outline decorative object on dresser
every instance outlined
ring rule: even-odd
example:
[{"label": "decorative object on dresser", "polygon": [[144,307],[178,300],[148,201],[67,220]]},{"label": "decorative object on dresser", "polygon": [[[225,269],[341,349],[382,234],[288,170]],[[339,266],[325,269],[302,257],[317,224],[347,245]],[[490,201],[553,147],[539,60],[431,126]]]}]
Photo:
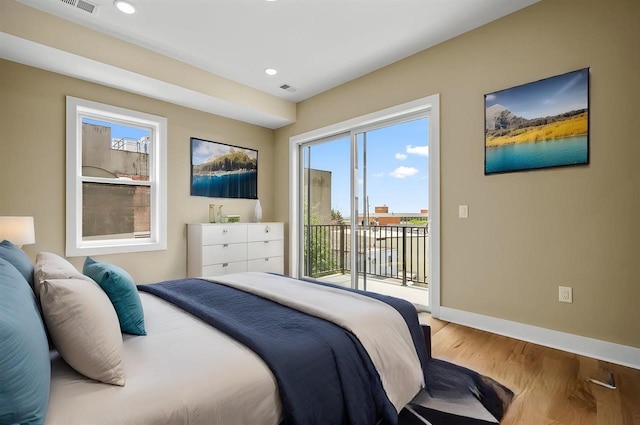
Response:
[{"label": "decorative object on dresser", "polygon": [[224,222],[223,221],[223,216],[222,212],[223,204],[221,204],[218,206],[218,210],[216,216],[216,221],[220,223]]},{"label": "decorative object on dresser", "polygon": [[188,224],[188,268],[187,273],[188,277],[213,276],[246,271],[259,271],[283,273],[284,269],[284,230],[283,223],[275,223],[202,223]]},{"label": "decorative object on dresser", "polygon": [[191,137],[191,195],[208,197],[257,199],[258,151],[241,147],[199,139]]},{"label": "decorative object on dresser", "polygon": [[255,204],[254,211],[254,217],[256,222],[259,223],[261,222],[262,218],[262,208],[259,199],[257,199]]}]

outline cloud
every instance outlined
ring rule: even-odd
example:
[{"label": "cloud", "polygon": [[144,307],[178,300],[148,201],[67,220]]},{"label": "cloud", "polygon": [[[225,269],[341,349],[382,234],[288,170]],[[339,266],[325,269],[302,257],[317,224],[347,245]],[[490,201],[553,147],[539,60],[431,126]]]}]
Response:
[{"label": "cloud", "polygon": [[400,160],[405,160],[407,157],[407,155],[402,153],[396,153],[395,155],[395,159]]},{"label": "cloud", "polygon": [[215,144],[196,140],[194,143],[194,153],[198,155],[206,155],[208,156],[214,154],[222,154],[222,146]]},{"label": "cloud", "polygon": [[428,156],[429,152],[429,147],[428,145],[422,146],[417,146],[407,145],[406,148],[406,152],[410,154],[414,154],[422,156]]},{"label": "cloud", "polygon": [[555,96],[560,96],[570,90],[575,86],[583,79],[583,73],[579,73],[563,85],[555,94]]},{"label": "cloud", "polygon": [[488,101],[492,101],[496,99],[496,95],[494,94],[489,94],[485,96],[485,100]]},{"label": "cloud", "polygon": [[382,177],[386,174],[384,173],[374,173],[373,172],[372,177]]},{"label": "cloud", "polygon": [[392,172],[388,174],[391,176],[400,179],[413,176],[417,174],[419,170],[413,167],[409,167],[401,166],[397,168]]}]

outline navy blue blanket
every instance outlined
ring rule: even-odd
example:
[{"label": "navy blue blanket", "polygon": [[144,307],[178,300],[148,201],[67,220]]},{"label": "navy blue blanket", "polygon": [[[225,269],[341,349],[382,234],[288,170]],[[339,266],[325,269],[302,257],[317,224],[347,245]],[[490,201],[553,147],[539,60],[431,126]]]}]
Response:
[{"label": "navy blue blanket", "polygon": [[173,303],[214,326],[256,352],[270,368],[277,381],[283,408],[284,424],[289,425],[371,425],[382,419],[383,424],[396,425],[398,419],[396,411],[384,392],[379,376],[367,353],[353,334],[334,324],[249,293],[200,279],[184,279],[138,286],[139,290],[151,293]]}]

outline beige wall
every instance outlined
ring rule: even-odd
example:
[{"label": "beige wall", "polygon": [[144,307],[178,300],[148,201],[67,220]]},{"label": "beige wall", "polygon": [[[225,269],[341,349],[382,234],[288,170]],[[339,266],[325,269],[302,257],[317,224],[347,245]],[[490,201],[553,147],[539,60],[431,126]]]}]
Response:
[{"label": "beige wall", "polygon": [[[259,192],[266,220],[288,221],[288,137],[435,93],[441,93],[441,289],[444,306],[640,348],[640,162],[636,126],[640,93],[640,26],[640,3],[636,0],[543,0],[533,6],[298,104],[296,123],[274,133],[269,130],[9,62],[0,60],[0,215],[35,215],[37,244],[24,247],[33,258],[38,250],[64,254],[65,191],[65,162],[64,95],[70,95],[168,117],[169,125],[168,251],[103,257],[129,270],[139,283],[186,276],[186,223],[207,220],[207,203],[221,201],[189,196],[189,136],[260,149]],[[591,162],[589,166],[483,176],[483,94],[577,69],[591,67]],[[223,200],[226,212],[249,216],[253,210],[252,200]],[[557,285],[574,286],[574,304],[557,303]],[[457,219],[457,205],[470,205],[470,219]],[[79,267],[83,258],[71,259]]]},{"label": "beige wall", "polygon": [[[640,3],[636,0],[543,0],[533,6],[298,104],[297,123],[276,131],[276,158],[288,158],[288,137],[435,93],[441,93],[441,291],[444,306],[640,348],[640,142],[637,127],[640,99]],[[483,176],[484,94],[585,67],[591,67],[590,96],[590,165],[488,176]],[[275,192],[275,219],[288,221],[288,192]],[[574,304],[561,304],[557,302],[559,285],[574,287]],[[288,186],[288,168],[279,166],[275,171],[276,188]],[[458,204],[469,204],[470,217],[465,220],[457,219]]]},{"label": "beige wall", "polygon": [[[273,193],[274,165],[273,132],[267,129],[151,99],[6,61],[0,59],[0,215],[33,215],[35,219],[36,244],[23,247],[33,259],[38,251],[50,251],[64,256],[65,241],[65,95],[72,96],[162,116],[168,118],[168,249],[164,251],[96,257],[115,263],[129,271],[138,283],[186,277],[186,223],[208,221],[208,203],[223,203],[226,214],[240,213],[243,222],[253,216],[255,201],[194,197],[190,196],[190,136],[259,150],[259,176],[258,187],[265,221],[273,219]],[[70,259],[77,267],[81,268],[84,256]]]}]

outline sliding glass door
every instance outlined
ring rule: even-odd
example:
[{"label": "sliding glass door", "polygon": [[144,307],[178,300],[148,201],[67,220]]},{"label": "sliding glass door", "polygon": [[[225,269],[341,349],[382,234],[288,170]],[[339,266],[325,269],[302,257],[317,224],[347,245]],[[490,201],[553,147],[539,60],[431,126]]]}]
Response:
[{"label": "sliding glass door", "polygon": [[349,287],[383,293],[407,299],[417,305],[428,306],[428,257],[429,253],[428,212],[428,187],[429,117],[423,113],[356,129],[329,137],[300,144],[301,202],[299,214],[301,226],[302,275]]}]

